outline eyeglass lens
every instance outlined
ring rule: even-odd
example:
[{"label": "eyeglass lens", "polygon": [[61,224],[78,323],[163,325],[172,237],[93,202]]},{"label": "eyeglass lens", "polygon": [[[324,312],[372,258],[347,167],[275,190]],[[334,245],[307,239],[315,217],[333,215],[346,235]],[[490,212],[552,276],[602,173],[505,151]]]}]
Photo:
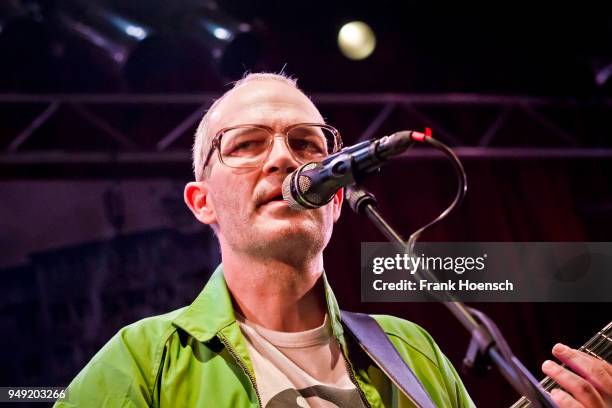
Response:
[{"label": "eyeglass lens", "polygon": [[[234,167],[247,166],[259,163],[265,158],[273,142],[275,134],[267,129],[255,127],[242,127],[226,131],[221,138],[220,151],[222,160],[226,165]],[[298,126],[290,130],[287,135],[287,143],[295,159],[301,162],[321,160],[334,150],[336,141],[335,136],[329,129],[317,126]]]}]

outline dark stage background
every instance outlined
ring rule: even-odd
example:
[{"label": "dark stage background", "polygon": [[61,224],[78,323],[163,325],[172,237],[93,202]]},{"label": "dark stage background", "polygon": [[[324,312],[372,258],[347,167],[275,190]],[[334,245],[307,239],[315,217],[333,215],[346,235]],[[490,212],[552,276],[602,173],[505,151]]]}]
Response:
[{"label": "dark stage background", "polygon": [[[519,4],[483,7],[414,2],[294,2],[239,0],[220,2],[216,8],[194,1],[60,1],[11,1],[0,7],[0,271],[3,292],[0,298],[0,386],[65,385],[119,328],[138,319],[186,305],[198,294],[220,258],[212,233],[194,220],[182,201],[182,186],[192,179],[189,150],[198,119],[213,100],[246,70],[284,71],[299,78],[299,84],[320,107],[328,122],[340,129],[346,144],[404,129],[433,128],[434,135],[457,149],[467,168],[469,189],[465,202],[448,220],[421,238],[426,241],[609,241],[612,227],[612,153],[611,128],[612,18],[598,7],[584,3],[573,8]],[[392,314],[412,320],[427,329],[459,369],[469,338],[442,305],[431,303],[361,303],[359,289],[359,243],[385,240],[368,222],[345,207],[325,256],[326,271],[343,309]],[[557,341],[579,347],[611,319],[609,304],[492,303],[476,305],[493,317],[522,361],[534,374]],[[406,235],[434,217],[454,195],[454,177],[449,164],[422,148],[380,172],[365,183],[377,196],[382,212]],[[377,46],[370,58],[354,62],[339,54],[335,37],[341,25],[354,19],[368,22],[377,36]],[[518,397],[495,371],[482,380],[462,375],[478,407],[508,406]],[[198,22],[212,21],[230,30],[248,22],[251,36],[237,46],[197,30]],[[131,38],[121,37],[109,22],[132,21]],[[114,46],[103,48],[78,29],[85,26]]]}]

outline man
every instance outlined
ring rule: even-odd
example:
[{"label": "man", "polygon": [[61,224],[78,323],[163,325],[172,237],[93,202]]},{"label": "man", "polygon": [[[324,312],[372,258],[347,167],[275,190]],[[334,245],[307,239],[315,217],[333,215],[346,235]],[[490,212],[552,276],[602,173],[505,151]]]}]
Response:
[{"label": "man", "polygon": [[[58,402],[58,406],[286,407],[363,406],[414,406],[360,350],[341,324],[337,303],[324,275],[322,252],[330,238],[334,222],[339,218],[343,197],[340,190],[329,204],[316,210],[294,211],[281,200],[281,185],[285,177],[305,161],[319,159],[341,147],[336,130],[325,124],[321,114],[290,78],[272,74],[250,74],[239,82],[210,108],[199,127],[194,145],[194,165],[196,181],[186,184],[185,201],[198,220],[212,227],[219,241],[223,261],[192,305],[164,315],[142,320],[123,329],[105,345],[68,387],[68,402]],[[455,370],[427,333],[412,323],[388,316],[375,317],[403,358],[413,370],[434,403],[440,407],[466,407],[474,405]],[[575,398],[584,403],[579,390],[596,402],[604,404],[606,381],[587,390],[583,385],[578,391],[568,388],[571,394],[552,395],[560,404],[565,397],[569,408]],[[568,372],[553,366],[559,380]],[[566,362],[577,357],[574,351],[568,351]],[[576,378],[567,378],[566,384],[576,384]]]}]

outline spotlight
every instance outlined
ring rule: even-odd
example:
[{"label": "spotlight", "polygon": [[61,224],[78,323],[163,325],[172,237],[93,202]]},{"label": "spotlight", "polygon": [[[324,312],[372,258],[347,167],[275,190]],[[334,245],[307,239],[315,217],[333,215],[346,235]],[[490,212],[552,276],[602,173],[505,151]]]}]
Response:
[{"label": "spotlight", "polygon": [[209,51],[219,72],[226,77],[233,78],[239,78],[245,70],[252,69],[260,54],[261,42],[252,24],[237,20],[221,11],[216,3],[208,2],[205,7],[186,13],[182,24],[184,32],[198,39]]},{"label": "spotlight", "polygon": [[[252,25],[234,18],[220,10],[216,3],[206,0],[179,0],[172,2],[160,0],[58,0],[47,2],[40,0],[0,0],[0,54],[8,57],[0,65],[0,88],[42,82],[32,80],[32,73],[49,77],[49,72],[54,72],[58,80],[48,81],[51,85],[38,87],[42,89],[59,84],[65,89],[94,91],[100,89],[132,90],[138,92],[187,92],[217,89],[223,79],[237,79],[247,70],[253,69],[258,58],[261,42]],[[41,61],[48,58],[58,69]],[[29,39],[36,40],[36,47],[29,45]],[[26,53],[37,58],[25,58]],[[35,13],[30,10],[35,5]]]},{"label": "spotlight", "polygon": [[153,30],[141,23],[120,15],[105,7],[94,2],[86,3],[80,0],[71,0],[64,3],[63,7],[55,12],[54,18],[65,31],[77,37],[95,47],[104,54],[108,59],[121,66],[126,62],[131,52],[138,44],[151,36]]},{"label": "spotlight", "polygon": [[[90,64],[82,63],[74,69],[75,73],[70,76],[81,82],[77,87],[87,89],[102,83],[104,88],[108,87],[122,89],[126,88],[138,92],[182,92],[209,89],[218,85],[217,76],[211,71],[212,59],[203,47],[181,34],[156,24],[155,20],[132,17],[138,13],[127,13],[116,6],[98,1],[74,0],[64,0],[55,9],[53,17],[64,33],[67,40],[66,53],[70,53],[68,60],[90,61]],[[142,10],[145,5],[141,4],[139,16],[147,15]],[[222,32],[216,33],[222,36]]]},{"label": "spotlight", "polygon": [[374,32],[366,23],[359,21],[354,21],[346,24],[341,28],[338,34],[338,45],[343,55],[352,60],[361,60],[367,58],[374,51],[376,44],[376,38]]},{"label": "spotlight", "polygon": [[[134,0],[130,1],[112,0],[99,7],[95,15],[90,11],[83,13],[105,33],[105,38],[117,38],[109,32],[116,28],[124,38],[117,44],[110,44],[108,55],[119,57],[123,61],[125,75],[130,88],[140,91],[193,91],[216,88],[222,83],[220,78],[235,79],[241,77],[245,70],[252,69],[258,59],[261,42],[253,25],[236,19],[224,12],[215,2],[207,0],[178,0],[170,2],[163,0]],[[137,16],[144,24],[125,16]],[[86,0],[63,0],[73,2]]]},{"label": "spotlight", "polygon": [[594,74],[595,82],[597,86],[602,87],[608,83],[610,78],[612,75],[612,59],[594,58],[591,64],[592,69]]},{"label": "spotlight", "polygon": [[238,19],[229,14],[218,4],[214,1],[208,0],[133,0],[106,0],[112,5],[123,13],[145,19],[148,24],[160,33],[169,34],[179,43],[183,42],[191,55],[206,61],[215,72],[227,79],[235,79],[241,77],[245,70],[254,68],[259,56],[262,43],[261,37],[265,31],[258,22],[252,23]]},{"label": "spotlight", "polygon": [[99,1],[73,0],[65,0],[56,2],[48,8],[47,17],[56,32],[59,41],[55,48],[55,53],[63,62],[61,73],[63,88],[75,91],[98,91],[103,89],[124,90],[128,85],[124,75],[124,70],[135,51],[144,44],[155,40],[154,31],[148,26],[137,20],[121,14]]}]

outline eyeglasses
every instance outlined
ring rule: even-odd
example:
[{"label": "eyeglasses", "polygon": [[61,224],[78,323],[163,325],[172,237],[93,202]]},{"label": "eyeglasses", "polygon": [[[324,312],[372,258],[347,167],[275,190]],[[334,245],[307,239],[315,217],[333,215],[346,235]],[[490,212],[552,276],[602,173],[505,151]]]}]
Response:
[{"label": "eyeglasses", "polygon": [[264,162],[272,148],[273,142],[277,135],[283,135],[285,143],[294,159],[301,164],[311,161],[318,161],[340,150],[342,146],[342,141],[339,133],[334,127],[325,124],[305,123],[299,123],[287,127],[281,132],[277,132],[272,128],[264,125],[250,124],[239,125],[222,129],[215,135],[203,166],[204,170],[209,162],[215,149],[218,151],[218,156],[221,163],[231,168],[254,168],[259,166]]}]

